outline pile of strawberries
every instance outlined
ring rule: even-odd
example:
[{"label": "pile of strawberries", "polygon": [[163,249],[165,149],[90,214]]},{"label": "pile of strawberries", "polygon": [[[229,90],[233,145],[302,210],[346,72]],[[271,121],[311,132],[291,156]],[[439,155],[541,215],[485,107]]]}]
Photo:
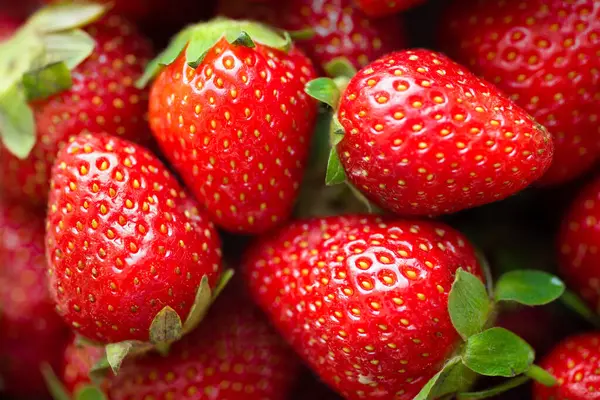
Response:
[{"label": "pile of strawberries", "polygon": [[168,6],[161,0],[59,1],[0,3],[0,395],[11,399],[212,400],[370,399],[389,400],[483,399],[600,400],[600,104],[600,0],[259,0],[180,1]]}]

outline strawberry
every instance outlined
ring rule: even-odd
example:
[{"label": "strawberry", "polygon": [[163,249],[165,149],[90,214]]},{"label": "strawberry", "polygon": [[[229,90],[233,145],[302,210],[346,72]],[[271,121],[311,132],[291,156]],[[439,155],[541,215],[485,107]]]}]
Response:
[{"label": "strawberry", "polygon": [[113,400],[140,400],[152,397],[170,399],[197,398],[238,400],[251,399],[285,400],[296,379],[298,371],[298,362],[287,346],[268,326],[262,314],[246,301],[228,292],[214,307],[207,318],[206,323],[180,341],[174,344],[167,358],[156,355],[147,356],[125,364],[118,375],[107,382],[109,398]]},{"label": "strawberry", "polygon": [[600,221],[600,177],[596,179],[586,185],[575,198],[564,216],[558,237],[558,245],[559,251],[558,258],[561,275],[567,280],[569,287],[575,291],[596,311],[600,311],[600,255],[598,251],[600,247]]},{"label": "strawberry", "polygon": [[[24,119],[28,112],[32,112],[31,130],[17,134],[19,148],[15,149],[14,138],[9,144],[8,137],[4,137],[5,145],[0,144],[0,174],[3,178],[0,188],[6,195],[38,205],[46,204],[49,187],[50,171],[58,150],[66,144],[69,138],[82,132],[104,132],[141,142],[148,142],[151,136],[146,124],[147,92],[134,87],[134,82],[141,76],[145,62],[153,55],[146,40],[136,31],[135,27],[117,15],[109,15],[88,26],[85,30],[96,43],[89,56],[70,73],[72,84],[69,88],[49,97],[31,101],[28,108],[24,102],[19,113]],[[73,35],[70,40],[75,43],[87,45],[84,31],[64,33],[60,35]],[[22,54],[18,53],[5,58],[2,62],[14,61]],[[12,95],[11,103],[19,97]],[[18,39],[14,45],[20,45]]]},{"label": "strawberry", "polygon": [[18,29],[19,25],[19,21],[16,19],[7,15],[0,15],[0,42],[7,39]]},{"label": "strawberry", "polygon": [[46,266],[44,255],[44,215],[11,202],[1,201],[0,206],[0,301],[2,305],[0,314],[0,373],[3,383],[3,392],[8,395],[23,398],[39,399],[46,395],[47,391],[40,371],[41,363],[48,363],[55,367],[60,365],[62,349],[68,339],[68,329],[54,310],[54,306],[47,289]]},{"label": "strawberry", "polygon": [[[174,340],[193,327],[199,315],[208,306],[206,298],[215,287],[219,276],[221,254],[219,237],[211,222],[197,208],[195,202],[188,198],[177,181],[157,158],[141,147],[119,138],[102,135],[83,134],[74,138],[58,154],[52,177],[46,238],[51,292],[60,314],[76,332],[92,340],[103,343],[116,343],[136,341],[158,343]],[[107,347],[108,352],[116,347]]]},{"label": "strawberry", "polygon": [[545,172],[552,158],[553,149],[549,134],[522,110],[502,95],[491,85],[479,79],[443,55],[426,50],[395,52],[370,64],[350,80],[341,95],[332,81],[322,78],[309,83],[307,91],[337,108],[338,128],[334,128],[334,143],[338,143],[330,157],[328,182],[332,183],[343,182],[344,176],[358,189],[379,206],[396,213],[407,215],[433,215],[450,213],[502,199],[526,187]]},{"label": "strawberry", "polygon": [[64,352],[62,380],[68,393],[75,394],[82,388],[91,384],[89,376],[90,371],[103,356],[103,351],[101,347],[78,344],[75,336],[73,338],[66,348]]},{"label": "strawberry", "polygon": [[534,390],[534,400],[543,400],[565,399],[574,400],[595,400],[600,399],[600,382],[597,374],[600,369],[600,334],[596,332],[590,332],[569,337],[558,345],[542,360],[542,365],[558,379],[558,385],[554,387],[546,387],[535,383]]},{"label": "strawberry", "polygon": [[463,267],[481,278],[481,270],[473,250],[462,235],[441,224],[433,222],[389,222],[370,217],[349,216],[294,222],[260,241],[248,253],[244,262],[244,270],[254,299],[265,310],[281,333],[321,378],[348,399],[377,398],[412,399],[452,353],[457,350],[460,339],[450,320],[447,309],[447,298],[457,268]]},{"label": "strawberry", "polygon": [[380,57],[390,52],[406,47],[407,42],[402,21],[395,17],[385,18],[372,22],[354,4],[353,0],[295,0],[265,4],[261,6],[246,0],[221,0],[220,13],[233,18],[245,18],[259,20],[289,31],[302,32],[301,39],[297,43],[316,64],[326,69],[331,61],[343,57],[356,68],[360,68]]},{"label": "strawberry", "polygon": [[165,155],[215,222],[226,230],[245,233],[260,233],[278,224],[289,216],[299,189],[317,109],[312,99],[303,92],[304,84],[316,76],[309,60],[289,42],[289,36],[283,36],[257,23],[232,21],[220,19],[186,29],[175,38],[169,48],[149,66],[146,77],[154,75],[161,65],[166,65],[153,84],[150,96],[150,125]]},{"label": "strawberry", "polygon": [[421,4],[426,1],[424,0],[356,0],[357,6],[367,15],[372,18],[385,16],[400,12]]},{"label": "strawberry", "polygon": [[600,157],[600,124],[597,113],[600,103],[600,39],[598,35],[600,12],[600,3],[594,0],[560,1],[532,0],[525,2],[517,0],[481,0],[452,6],[451,10],[445,18],[442,43],[449,53],[476,73],[490,80],[548,129],[552,135],[555,149],[554,162],[539,183],[546,184],[557,184],[572,179],[590,168]]}]

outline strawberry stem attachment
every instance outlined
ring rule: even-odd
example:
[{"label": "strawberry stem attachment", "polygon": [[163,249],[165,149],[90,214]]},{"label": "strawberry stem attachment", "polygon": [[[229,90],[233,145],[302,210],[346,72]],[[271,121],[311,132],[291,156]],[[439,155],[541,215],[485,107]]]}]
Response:
[{"label": "strawberry stem attachment", "polygon": [[333,78],[340,77],[344,77],[349,79],[355,76],[357,72],[356,68],[352,64],[346,57],[336,57],[324,65],[324,69],[328,76]]}]

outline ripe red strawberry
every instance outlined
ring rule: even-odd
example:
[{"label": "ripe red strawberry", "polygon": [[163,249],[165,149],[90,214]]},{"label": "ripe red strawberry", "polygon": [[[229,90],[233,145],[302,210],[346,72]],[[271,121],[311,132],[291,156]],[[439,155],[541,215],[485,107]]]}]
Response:
[{"label": "ripe red strawberry", "polygon": [[18,20],[7,15],[0,15],[0,41],[7,39],[17,30],[19,26],[19,22]]},{"label": "ripe red strawberry", "polygon": [[[280,223],[289,216],[296,198],[306,159],[317,108],[313,100],[303,92],[304,85],[316,75],[309,60],[287,40],[269,29],[256,23],[216,20],[208,23],[197,25],[181,33],[168,49],[150,66],[148,75],[154,74],[160,64],[169,64],[158,76],[151,89],[150,102],[150,125],[164,153],[190,189],[218,225],[230,231],[249,233],[262,232]],[[187,41],[187,52],[181,52]]]},{"label": "ripe red strawberry", "polygon": [[598,372],[600,371],[600,334],[596,332],[591,332],[570,337],[558,344],[542,362],[542,366],[555,376],[558,381],[558,385],[553,387],[547,387],[536,383],[534,387],[534,400],[556,400],[560,399],[579,400],[600,400],[600,381]]},{"label": "ripe red strawberry", "polygon": [[56,313],[47,289],[46,266],[44,255],[44,215],[15,204],[3,201],[0,206],[0,302],[2,306],[0,312],[0,376],[2,376],[4,394],[21,398],[40,399],[48,394],[40,372],[40,365],[45,362],[57,368],[60,364],[62,351],[68,339],[68,329]]},{"label": "ripe red strawberry", "polygon": [[119,138],[102,135],[83,134],[75,138],[58,154],[52,177],[46,238],[51,290],[60,314],[79,333],[92,340],[107,343],[135,340],[147,342],[151,339],[149,330],[156,315],[169,305],[183,322],[188,316],[203,277],[207,277],[209,286],[214,289],[219,276],[221,252],[218,234],[211,223],[186,196],[180,185],[159,160],[145,149]]},{"label": "ripe red strawberry", "polygon": [[356,68],[360,68],[388,53],[406,47],[407,43],[402,21],[395,17],[383,18],[372,22],[354,4],[353,0],[296,0],[267,3],[261,6],[245,0],[221,0],[220,10],[222,14],[235,18],[259,20],[289,31],[310,32],[313,36],[296,42],[316,64],[323,67],[335,58],[344,57]]},{"label": "ripe red strawberry", "polygon": [[38,205],[46,204],[49,187],[50,171],[57,151],[67,143],[69,138],[82,132],[104,132],[141,142],[148,142],[150,135],[145,118],[147,107],[147,92],[134,87],[134,81],[141,76],[145,63],[152,55],[150,46],[132,25],[117,15],[109,15],[85,29],[97,42],[94,52],[71,72],[73,83],[71,88],[48,98],[31,102],[35,120],[35,134],[37,141],[33,149],[25,159],[20,159],[9,151],[6,146],[0,144],[0,174],[3,178],[0,187],[6,195]]},{"label": "ripe red strawberry", "polygon": [[561,274],[568,283],[570,288],[576,291],[596,311],[600,311],[600,221],[600,178],[596,178],[581,191],[574,200],[563,219],[558,239],[559,255],[558,255]]},{"label": "ripe red strawberry", "polygon": [[80,344],[74,336],[71,341],[65,349],[63,359],[62,382],[68,393],[73,394],[77,393],[82,388],[92,383],[89,376],[90,371],[103,356],[103,349],[100,347]]},{"label": "ripe red strawberry", "polygon": [[540,182],[546,184],[556,184],[574,178],[591,167],[600,157],[600,120],[597,113],[600,106],[600,39],[598,35],[600,12],[600,3],[593,0],[559,1],[533,0],[525,2],[518,0],[481,0],[452,6],[450,12],[445,18],[445,28],[441,36],[444,45],[451,55],[477,73],[495,84],[549,130],[553,137],[556,151],[552,165]]},{"label": "ripe red strawberry", "polygon": [[436,222],[384,221],[373,217],[347,216],[294,222],[258,241],[246,256],[243,266],[254,300],[265,310],[284,337],[322,379],[347,399],[382,398],[413,399],[427,381],[457,349],[460,339],[451,322],[448,312],[448,293],[453,283],[456,270],[461,267],[481,278],[481,270],[473,250],[462,235],[447,226]]},{"label": "ripe red strawberry", "polygon": [[362,9],[362,11],[370,17],[380,17],[390,15],[411,8],[424,2],[426,0],[356,0],[357,5]]},{"label": "ripe red strawberry", "polygon": [[262,314],[245,300],[241,300],[232,293],[226,293],[215,305],[204,324],[192,333],[173,345],[167,358],[158,355],[145,357],[125,364],[117,376],[111,379],[108,385],[109,398],[113,400],[140,400],[152,397],[170,399],[194,398],[199,399],[226,399],[230,400],[255,399],[286,400],[298,374],[298,362],[288,347],[267,324]]},{"label": "ripe red strawberry", "polygon": [[397,213],[407,215],[425,215],[450,213],[502,199],[523,189],[544,173],[551,161],[553,149],[549,134],[522,110],[500,94],[493,86],[479,79],[443,55],[426,50],[417,50],[393,53],[370,64],[350,80],[339,102],[337,117],[345,133],[336,148],[348,180],[371,200],[382,207]]}]

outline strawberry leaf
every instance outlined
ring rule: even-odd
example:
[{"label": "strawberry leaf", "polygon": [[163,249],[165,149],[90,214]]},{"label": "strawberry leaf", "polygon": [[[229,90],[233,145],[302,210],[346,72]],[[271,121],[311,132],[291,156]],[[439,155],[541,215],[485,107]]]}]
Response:
[{"label": "strawberry leaf", "polygon": [[330,186],[333,185],[339,184],[344,182],[346,178],[345,171],[342,165],[335,147],[332,147],[330,152],[327,166],[326,177],[326,185]]},{"label": "strawberry leaf", "polygon": [[51,366],[47,363],[43,363],[40,368],[41,368],[41,372],[49,392],[54,400],[70,400],[70,396],[67,390],[59,379],[54,372]]},{"label": "strawberry leaf", "polygon": [[557,299],[564,293],[565,285],[560,279],[555,276],[542,271],[528,270],[516,270],[504,274],[498,281],[495,290],[495,295],[496,301],[514,301],[521,304],[532,306],[545,305]]},{"label": "strawberry leaf", "polygon": [[152,322],[149,331],[149,338],[151,343],[155,345],[172,342],[180,339],[183,334],[183,328],[181,319],[178,313],[174,309],[169,306],[165,306],[162,310],[157,313]]},{"label": "strawberry leaf", "polygon": [[102,391],[97,387],[93,385],[86,385],[78,390],[74,398],[76,400],[106,400],[106,397]]},{"label": "strawberry leaf", "polygon": [[446,362],[446,363],[440,371],[425,384],[414,400],[429,400],[438,399],[448,394],[455,393],[459,391],[468,389],[472,385],[475,375],[463,365],[460,357],[455,357]]},{"label": "strawberry leaf", "polygon": [[310,96],[319,101],[328,105],[334,109],[336,109],[339,102],[340,97],[341,93],[338,87],[333,79],[327,78],[317,78],[307,83],[305,88],[305,92]]},{"label": "strawberry leaf", "polygon": [[70,72],[67,66],[64,62],[60,62],[49,65],[41,70],[28,72],[24,74],[22,83],[28,100],[41,99],[47,98],[58,92],[69,89],[72,85],[72,81]]},{"label": "strawberry leaf", "polygon": [[74,30],[72,31],[48,34],[43,37],[45,52],[44,56],[41,60],[37,60],[36,63],[41,63],[42,67],[53,63],[64,62],[71,71],[89,57],[95,49],[96,43],[94,39],[83,30]]},{"label": "strawberry leaf", "polygon": [[459,267],[457,271],[455,279],[448,297],[448,310],[454,327],[465,340],[474,335],[482,331],[488,320],[491,308],[490,300],[485,286],[480,279]]},{"label": "strawberry leaf", "polygon": [[79,2],[60,3],[45,7],[34,14],[28,22],[28,25],[32,27],[39,32],[58,32],[82,27],[95,21],[102,17],[107,10],[107,6],[96,3],[79,1]]},{"label": "strawberry leaf", "polygon": [[478,334],[472,336],[468,338],[463,356],[463,363],[470,369],[479,374],[487,376],[491,376],[514,377],[529,370],[534,361],[534,351],[531,346],[518,336],[511,332],[503,328],[495,327]]},{"label": "strawberry leaf", "polygon": [[14,87],[0,94],[0,137],[8,150],[17,157],[21,159],[27,158],[32,149],[35,144],[36,137],[35,132],[35,125],[33,113],[26,101],[24,93],[15,86]]},{"label": "strawberry leaf", "polygon": [[356,68],[352,64],[346,57],[336,57],[324,65],[324,69],[328,76],[333,77],[340,77],[351,78],[355,76],[357,72]]}]

